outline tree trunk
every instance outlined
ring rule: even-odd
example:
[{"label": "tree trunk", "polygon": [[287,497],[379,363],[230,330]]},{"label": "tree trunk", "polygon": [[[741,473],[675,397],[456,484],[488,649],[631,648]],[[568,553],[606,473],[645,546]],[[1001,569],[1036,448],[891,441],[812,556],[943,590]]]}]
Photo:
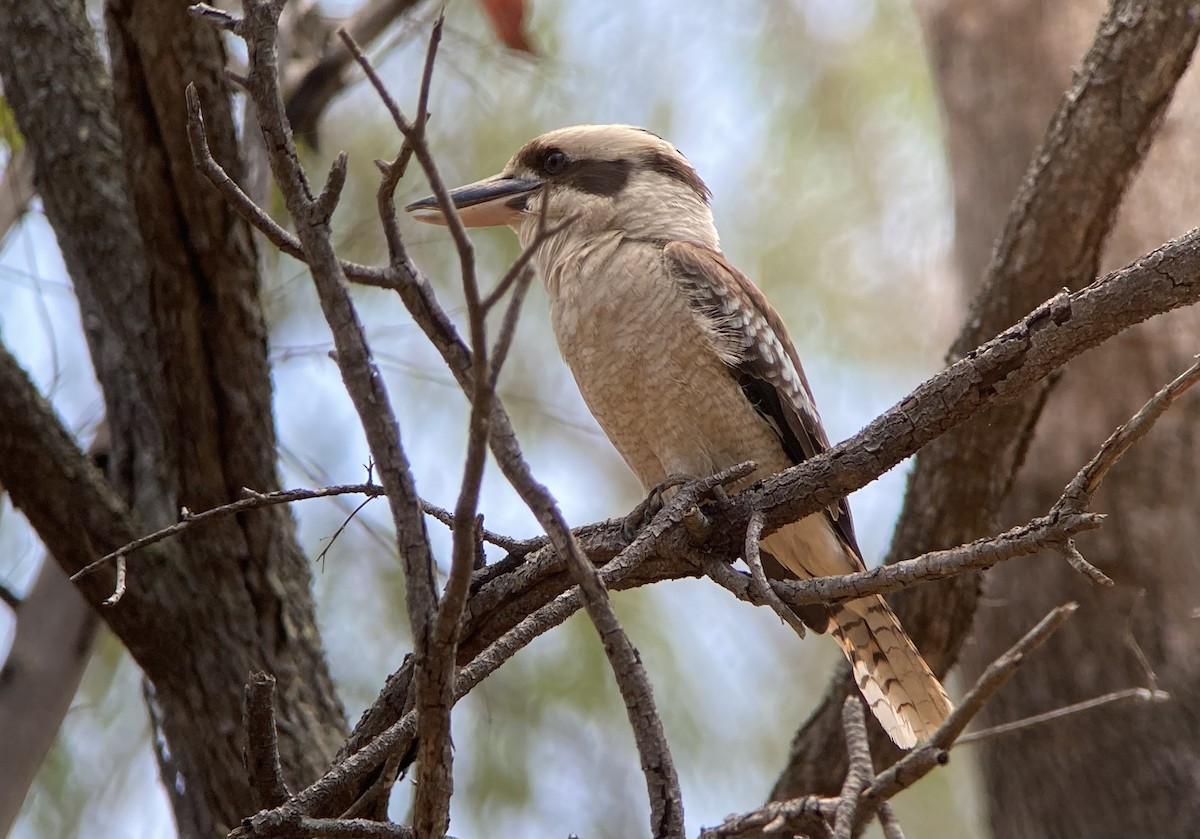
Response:
[{"label": "tree trunk", "polygon": [[[187,2],[113,0],[106,8],[113,78],[102,62],[84,8],[77,2],[0,0],[0,68],[6,97],[34,158],[35,182],[74,283],[112,438],[108,478],[120,498],[113,496],[6,353],[0,353],[4,405],[0,410],[0,479],[65,571],[71,572],[141,532],[174,520],[181,508],[201,510],[237,499],[243,487],[265,492],[277,488],[276,445],[255,245],[247,227],[193,168],[185,127],[184,86],[195,82],[206,112],[213,152],[237,178],[241,170],[220,33],[187,14]],[[192,806],[176,811],[181,836],[211,837],[258,809],[243,767],[242,688],[252,670],[276,675],[281,759],[286,780],[295,786],[316,779],[344,737],[345,725],[315,625],[309,564],[296,543],[293,520],[285,510],[270,507],[189,531],[164,550],[131,558],[128,591],[120,603],[101,612],[152,682],[174,765]],[[80,588],[94,605],[111,592],[112,573],[86,578]],[[80,510],[93,519],[81,528]]]},{"label": "tree trunk", "polygon": [[[1114,704],[985,742],[980,748],[992,832],[997,836],[1193,836],[1200,817],[1194,779],[1200,776],[1200,631],[1192,613],[1200,586],[1200,441],[1194,431],[1200,421],[1200,400],[1182,400],[1117,468],[1092,507],[1109,515],[1103,528],[1080,540],[1080,550],[1118,583],[1112,590],[1093,586],[1052,553],[1009,563],[987,574],[972,634],[959,659],[969,680],[1054,604],[1078,600],[1081,610],[984,710],[984,725],[1014,720],[1121,689],[1149,684],[1133,639],[1174,699],[1170,704]],[[1011,201],[1048,120],[1082,55],[1103,9],[1101,2],[1047,3],[1025,0],[991,4],[945,0],[917,4],[942,98],[955,188],[957,255],[967,298],[977,291]],[[1071,363],[1050,395],[1001,516],[1006,524],[1044,512],[1111,431],[1192,360],[1200,314],[1185,309],[1134,330]],[[1129,193],[1104,256],[1107,271],[1197,224],[1200,190],[1189,173],[1200,149],[1197,79],[1191,72],[1182,83],[1143,170]]]}]

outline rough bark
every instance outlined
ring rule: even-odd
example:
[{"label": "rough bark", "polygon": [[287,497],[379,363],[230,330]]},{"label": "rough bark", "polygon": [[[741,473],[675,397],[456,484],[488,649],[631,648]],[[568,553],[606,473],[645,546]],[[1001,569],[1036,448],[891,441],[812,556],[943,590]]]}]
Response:
[{"label": "rough bark", "polygon": [[[1182,401],[1119,466],[1096,500],[1095,509],[1110,514],[1102,531],[1079,540],[1084,554],[1117,581],[1116,589],[1096,589],[1060,563],[1043,556],[1020,560],[988,575],[972,635],[960,658],[970,679],[1018,632],[1051,605],[1074,599],[1082,604],[1077,616],[984,712],[984,725],[1013,720],[1104,693],[1147,683],[1147,676],[1129,641],[1134,638],[1174,700],[1170,705],[1115,705],[987,742],[980,747],[992,832],[998,836],[1181,836],[1193,834],[1200,818],[1194,780],[1200,773],[1200,659],[1192,594],[1200,589],[1199,444],[1195,434],[1200,405],[1195,398]],[[959,265],[966,289],[972,293],[990,255],[990,245],[1037,138],[1037,126],[1048,118],[1103,8],[1100,3],[1049,4],[1019,1],[986,6],[959,2],[927,3],[921,11],[945,110],[955,187]],[[1127,334],[1071,363],[1049,399],[1001,516],[1014,521],[1053,499],[1070,473],[1137,405],[1191,362],[1200,315],[1186,309]],[[1184,80],[1148,159],[1122,209],[1104,260],[1112,266],[1200,222],[1196,209],[1200,191],[1187,173],[1200,153],[1200,91],[1194,71]]]},{"label": "rough bark", "polygon": [[[200,509],[237,498],[243,486],[265,491],[277,487],[273,417],[254,246],[246,227],[194,173],[185,130],[184,84],[194,80],[204,99],[215,149],[232,171],[238,171],[238,153],[224,72],[225,56],[218,33],[187,16],[185,3],[113,2],[107,10],[115,93],[81,5],[71,2],[24,3],[0,2],[0,29],[7,33],[0,63],[6,96],[34,158],[35,181],[75,285],[112,436],[111,482],[130,509],[86,479],[91,467],[63,434],[55,436],[65,472],[45,467],[46,450],[26,449],[36,467],[6,461],[4,481],[19,507],[33,496],[29,482],[63,480],[63,501],[89,504],[92,516],[110,518],[90,531],[120,538],[173,519],[181,507]],[[203,819],[180,821],[182,836],[212,836],[257,809],[242,768],[241,691],[250,671],[262,669],[277,676],[279,715],[289,721],[279,739],[285,774],[296,785],[315,778],[335,750],[345,727],[314,625],[310,570],[294,539],[292,519],[280,509],[230,519],[179,541],[167,562],[146,564],[131,574],[129,592],[119,605],[102,613],[154,683],[168,743]],[[56,532],[63,518],[22,506],[63,567],[71,571],[121,542],[89,545],[87,535]],[[25,399],[19,407],[54,425],[44,406]],[[92,603],[102,599],[102,576],[83,586]]]}]

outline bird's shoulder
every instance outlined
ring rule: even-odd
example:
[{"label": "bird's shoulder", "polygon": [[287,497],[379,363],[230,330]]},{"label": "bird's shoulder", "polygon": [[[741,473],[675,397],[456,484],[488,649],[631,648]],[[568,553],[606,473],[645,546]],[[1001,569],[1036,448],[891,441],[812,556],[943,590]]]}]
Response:
[{"label": "bird's shoulder", "polygon": [[[755,284],[717,249],[693,242],[679,241],[665,244],[662,255],[672,276],[681,286],[697,314],[708,322],[716,337],[714,342],[738,385],[760,416],[771,426],[793,463],[798,463],[828,449],[829,443],[798,354],[778,313]],[[843,500],[826,510],[832,526],[847,545],[860,555],[847,502]]]},{"label": "bird's shoulder", "polygon": [[754,380],[779,392],[779,397],[798,414],[795,419],[802,423],[805,440],[802,456],[793,458],[799,461],[829,447],[801,362],[782,319],[760,289],[718,250],[697,243],[681,241],[665,244],[663,255],[669,271],[681,286],[697,313],[709,320],[722,336],[723,343],[731,350],[727,363],[740,378]]}]

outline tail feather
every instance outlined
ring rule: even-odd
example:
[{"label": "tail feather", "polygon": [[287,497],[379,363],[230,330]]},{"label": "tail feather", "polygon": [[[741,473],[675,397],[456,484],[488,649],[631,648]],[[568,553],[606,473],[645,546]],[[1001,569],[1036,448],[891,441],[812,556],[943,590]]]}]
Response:
[{"label": "tail feather", "polygon": [[897,745],[907,749],[928,738],[943,722],[953,707],[944,689],[903,629],[895,615],[882,597],[878,595],[842,604],[831,611],[831,630],[850,662],[856,682],[868,705],[886,732]]},{"label": "tail feather", "polygon": [[[882,597],[875,595],[829,607],[829,628],[850,661],[857,684],[872,711],[890,737],[902,748],[911,748],[936,730],[953,708],[948,696]],[[862,569],[863,564],[856,551],[836,533],[824,514],[814,514],[782,528],[764,539],[762,544],[782,566],[801,579],[841,574]]]}]

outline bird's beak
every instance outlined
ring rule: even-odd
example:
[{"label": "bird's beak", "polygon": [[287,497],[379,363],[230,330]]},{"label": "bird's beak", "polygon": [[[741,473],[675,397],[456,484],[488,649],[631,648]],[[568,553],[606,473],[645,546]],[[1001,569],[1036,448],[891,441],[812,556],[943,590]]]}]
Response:
[{"label": "bird's beak", "polygon": [[[457,209],[462,223],[467,227],[479,227],[507,225],[515,222],[524,209],[531,194],[543,185],[540,181],[521,179],[508,175],[497,175],[486,179],[451,190],[448,196]],[[405,209],[419,221],[446,226],[447,219],[434,195],[408,204]]]}]

